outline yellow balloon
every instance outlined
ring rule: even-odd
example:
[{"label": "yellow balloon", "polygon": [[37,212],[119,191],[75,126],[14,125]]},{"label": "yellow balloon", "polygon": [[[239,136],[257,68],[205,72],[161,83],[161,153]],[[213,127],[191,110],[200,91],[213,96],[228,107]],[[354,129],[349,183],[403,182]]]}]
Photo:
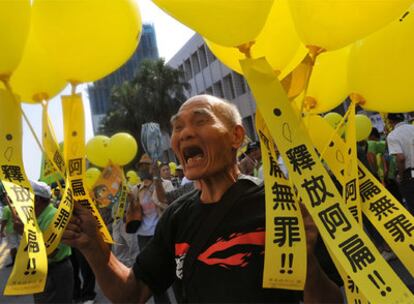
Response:
[{"label": "yellow balloon", "polygon": [[371,132],[372,128],[372,123],[370,119],[365,115],[359,114],[358,113],[355,117],[356,131],[356,139],[357,141],[361,141],[366,140],[369,136]]},{"label": "yellow balloon", "polygon": [[33,29],[30,32],[28,40],[22,60],[18,68],[13,75],[11,79],[11,85],[16,93],[20,95],[23,102],[40,102],[43,100],[48,100],[52,98],[65,88],[66,82],[58,72],[43,48],[39,43]]},{"label": "yellow balloon", "polygon": [[255,40],[263,27],[274,2],[273,0],[260,1],[254,0],[240,0],[236,1],[222,0],[154,0],[154,3],[173,17],[194,30],[207,39],[223,46],[238,46]]},{"label": "yellow balloon", "polygon": [[0,41],[1,45],[0,50],[0,78],[10,76],[17,67],[22,58],[23,52],[29,32],[30,24],[31,4],[31,0],[16,0],[12,1],[8,0],[9,1],[0,1]]},{"label": "yellow balloon", "polygon": [[386,25],[400,16],[410,5],[413,1],[409,0],[322,0],[288,0],[297,31],[302,40],[305,45],[315,46],[330,50],[339,49],[357,40],[362,38]]},{"label": "yellow balloon", "polygon": [[136,185],[136,184],[140,183],[140,179],[136,172],[132,170],[131,170],[127,172],[126,175],[128,182],[129,185],[132,186]]},{"label": "yellow balloon", "polygon": [[50,55],[50,58],[67,81],[75,83],[94,81],[107,75],[118,68],[132,55],[136,48],[139,40],[142,26],[138,6],[135,0],[61,0],[57,1],[43,0],[35,0],[33,6],[34,27],[42,44]]},{"label": "yellow balloon", "polygon": [[107,136],[98,135],[89,140],[86,145],[86,155],[88,160],[93,164],[99,167],[106,167],[109,161],[109,155],[108,151],[109,139]]},{"label": "yellow balloon", "polygon": [[101,172],[99,169],[95,168],[90,168],[86,171],[85,175],[85,179],[86,185],[91,190],[98,179],[101,173]]},{"label": "yellow balloon", "polygon": [[394,22],[385,28],[354,44],[351,50],[349,65],[349,76],[350,90],[361,95],[364,101],[361,106],[368,110],[390,113],[391,112],[409,112],[414,110],[414,93],[412,80],[414,68],[414,7],[411,7],[408,14],[404,14],[398,21]]},{"label": "yellow balloon", "polygon": [[[290,12],[287,4],[287,0],[277,0],[271,10],[268,18],[261,32],[257,38],[251,49],[251,54],[253,58],[257,58],[265,56],[268,61],[274,70],[280,71],[284,69],[293,57],[300,45],[300,41],[295,31],[293,23],[291,19]],[[242,72],[239,61],[245,58],[245,55],[236,48],[223,46],[207,40],[206,43],[215,56],[223,63],[231,69],[236,71],[242,75]]]},{"label": "yellow balloon", "polygon": [[[329,123],[334,129],[337,129],[338,126],[343,119],[343,116],[338,113],[334,112],[329,112],[323,117],[325,121]],[[338,133],[340,135],[342,135],[344,133],[345,129],[345,124],[343,124],[343,126],[339,128]]]},{"label": "yellow balloon", "polygon": [[313,68],[307,91],[307,95],[304,100],[301,98],[299,102],[304,102],[305,110],[314,113],[321,113],[329,111],[336,107],[346,99],[349,93],[348,84],[348,61],[350,48],[347,47],[342,49],[330,52],[324,53],[318,56]]},{"label": "yellow balloon", "polygon": [[177,164],[174,162],[170,162],[169,165],[170,170],[172,175],[175,175],[176,167],[177,169]]},{"label": "yellow balloon", "polygon": [[136,155],[138,148],[137,143],[134,137],[127,133],[117,133],[110,138],[108,148],[108,153],[110,160],[114,163],[122,166],[127,164],[133,160]]}]

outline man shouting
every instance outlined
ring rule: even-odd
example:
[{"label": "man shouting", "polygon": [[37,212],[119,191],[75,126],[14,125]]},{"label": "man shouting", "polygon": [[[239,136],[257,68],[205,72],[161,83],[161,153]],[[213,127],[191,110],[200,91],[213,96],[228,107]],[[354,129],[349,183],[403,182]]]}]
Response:
[{"label": "man shouting", "polygon": [[161,294],[174,282],[181,284],[179,301],[190,302],[251,302],[298,303],[303,299],[305,303],[341,303],[342,299],[338,286],[327,276],[314,252],[318,232],[306,211],[304,218],[307,235],[308,251],[307,280],[304,292],[262,288],[265,234],[265,200],[263,182],[255,178],[241,175],[237,165],[237,150],[243,142],[245,132],[241,122],[241,117],[235,106],[220,99],[206,95],[192,97],[186,101],[171,120],[173,130],[171,144],[182,165],[187,178],[196,182],[197,189],[181,197],[169,206],[159,221],[153,238],[138,256],[132,268],[128,268],[118,261],[103,242],[97,230],[95,221],[86,210],[77,207],[73,218],[63,238],[67,243],[80,249],[92,267],[103,292],[112,302],[144,302],[153,294]]}]

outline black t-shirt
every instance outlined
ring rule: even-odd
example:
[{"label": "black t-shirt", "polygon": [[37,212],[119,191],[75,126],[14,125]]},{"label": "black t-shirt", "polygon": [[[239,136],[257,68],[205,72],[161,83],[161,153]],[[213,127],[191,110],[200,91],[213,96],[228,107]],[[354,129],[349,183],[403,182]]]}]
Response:
[{"label": "black t-shirt", "polygon": [[[194,263],[194,270],[189,284],[185,289],[187,302],[253,302],[298,303],[302,297],[302,293],[296,291],[276,289],[262,289],[264,258],[265,228],[265,203],[263,183],[257,179],[241,175],[237,183],[244,182],[247,195],[242,195],[215,230],[205,244],[205,248]],[[200,202],[200,192],[195,190],[177,200],[165,211],[158,224],[153,238],[139,255],[133,267],[134,273],[137,279],[141,279],[156,294],[163,292],[177,279],[181,284],[185,255],[206,218],[219,203],[235,195],[233,185],[225,194],[219,202],[214,204],[204,204]],[[335,273],[332,263],[327,263],[329,270],[326,274]],[[325,252],[320,257],[330,256]]]}]

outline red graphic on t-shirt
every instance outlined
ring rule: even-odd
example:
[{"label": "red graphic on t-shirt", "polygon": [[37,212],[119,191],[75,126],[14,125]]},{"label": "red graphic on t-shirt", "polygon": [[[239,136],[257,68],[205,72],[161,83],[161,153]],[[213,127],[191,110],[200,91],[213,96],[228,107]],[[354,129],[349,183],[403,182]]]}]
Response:
[{"label": "red graphic on t-shirt", "polygon": [[227,257],[223,258],[215,258],[211,257],[218,252],[224,251],[235,246],[246,245],[254,245],[258,246],[263,247],[265,243],[265,231],[257,231],[255,232],[244,233],[230,235],[230,239],[226,240],[220,239],[201,254],[199,255],[198,260],[208,265],[218,265],[222,267],[227,268],[233,266],[244,267],[248,265],[248,258],[252,255],[252,251],[237,253]]},{"label": "red graphic on t-shirt", "polygon": [[181,256],[187,253],[189,249],[190,245],[187,243],[176,243],[175,246],[175,255],[177,256]]}]

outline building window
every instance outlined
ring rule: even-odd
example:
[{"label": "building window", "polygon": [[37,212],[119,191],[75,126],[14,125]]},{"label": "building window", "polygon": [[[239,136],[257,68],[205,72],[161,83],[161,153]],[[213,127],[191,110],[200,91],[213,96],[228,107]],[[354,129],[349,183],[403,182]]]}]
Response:
[{"label": "building window", "polygon": [[255,140],[256,138],[254,124],[253,120],[253,116],[248,116],[244,118],[243,118],[242,122],[247,134],[246,134],[250,139]]},{"label": "building window", "polygon": [[247,91],[245,82],[243,76],[237,73],[233,72],[233,76],[235,87],[236,95],[239,96],[245,94]]},{"label": "building window", "polygon": [[212,87],[208,87],[205,92],[205,93],[209,95],[213,95],[213,91]]},{"label": "building window", "polygon": [[181,78],[185,78],[185,74],[183,65],[181,65],[183,64],[179,65],[177,69],[179,70],[181,74],[180,77]]},{"label": "building window", "polygon": [[212,53],[208,47],[206,49],[208,61],[208,63],[212,64],[210,63],[212,63],[216,60],[217,60],[216,56]]},{"label": "building window", "polygon": [[224,98],[224,94],[223,87],[221,81],[219,81],[213,84],[213,91],[215,96],[218,97]]},{"label": "building window", "polygon": [[190,59],[186,59],[188,60],[185,60],[184,65],[184,71],[185,79],[186,81],[190,80],[193,76],[191,75],[193,75],[192,70]]},{"label": "building window", "polygon": [[193,53],[191,57],[191,61],[194,71],[194,73],[195,75],[199,73],[201,69],[200,68],[200,64],[198,60],[198,55],[196,51],[195,53]]},{"label": "building window", "polygon": [[202,70],[208,66],[207,54],[205,49],[205,45],[202,45],[198,50],[199,56],[201,67]]},{"label": "building window", "polygon": [[235,98],[235,92],[234,88],[231,74],[228,74],[227,76],[223,78],[224,90],[225,98],[229,100],[231,100]]}]

